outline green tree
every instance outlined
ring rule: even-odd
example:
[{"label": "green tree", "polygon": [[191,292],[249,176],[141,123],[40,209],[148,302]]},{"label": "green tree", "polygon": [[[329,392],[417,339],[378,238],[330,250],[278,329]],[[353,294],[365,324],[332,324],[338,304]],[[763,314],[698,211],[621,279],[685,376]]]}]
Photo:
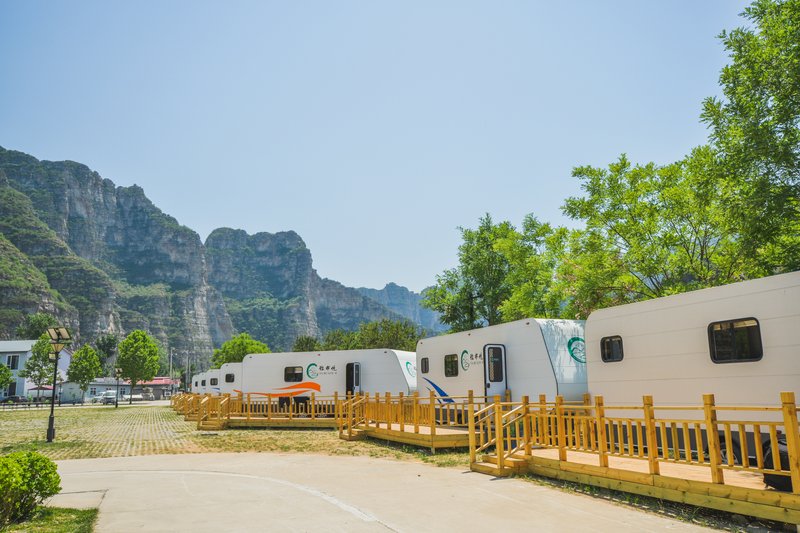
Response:
[{"label": "green tree", "polygon": [[232,362],[241,362],[246,355],[256,353],[270,353],[270,349],[265,343],[251,338],[249,334],[245,333],[241,333],[223,344],[220,348],[215,350],[212,357],[212,363],[214,368],[219,368],[222,364]]},{"label": "green tree", "polygon": [[21,339],[37,339],[46,332],[48,328],[58,326],[57,320],[49,314],[38,312],[34,314],[25,316],[23,322],[16,329],[16,336]]},{"label": "green tree", "polygon": [[506,259],[509,264],[507,281],[511,288],[509,296],[500,306],[503,318],[506,321],[530,317],[563,317],[566,295],[557,289],[556,271],[564,257],[570,231],[562,227],[553,228],[550,224],[542,223],[532,215],[528,215],[524,220],[521,232],[512,232],[496,242],[495,247]]},{"label": "green tree", "polygon": [[293,345],[292,351],[296,352],[317,351],[321,349],[321,344],[317,338],[310,336],[298,336],[295,341]]},{"label": "green tree", "polygon": [[102,366],[107,374],[111,375],[112,371],[111,364],[119,342],[117,335],[109,333],[97,337],[94,342],[98,357]]},{"label": "green tree", "polygon": [[87,344],[78,349],[73,355],[67,371],[67,377],[68,381],[78,384],[81,391],[85,394],[91,382],[96,378],[102,374],[102,367],[97,354],[93,348]]},{"label": "green tree", "polygon": [[723,68],[719,79],[723,98],[712,97],[705,100],[701,118],[711,129],[710,139],[725,171],[725,193],[731,231],[739,236],[742,246],[741,252],[759,261],[767,272],[800,270],[800,69],[800,0],[757,0],[743,11],[750,25],[721,33],[720,38],[731,59],[730,63]]},{"label": "green tree", "polygon": [[410,351],[415,351],[417,342],[424,337],[424,331],[417,325],[407,320],[394,321],[389,319],[383,319],[379,321],[360,324],[357,334],[358,349],[385,348]]},{"label": "green tree", "polygon": [[494,224],[490,215],[486,214],[480,221],[477,230],[460,228],[463,243],[459,246],[459,266],[438,275],[436,284],[426,292],[422,302],[424,306],[440,313],[442,322],[449,325],[452,331],[469,330],[484,324],[492,325],[502,322],[501,306],[511,293],[511,287],[508,281],[510,265],[507,259],[495,246],[498,241],[509,237],[516,231],[508,221]]},{"label": "green tree", "polygon": [[336,329],[326,333],[321,343],[321,349],[326,351],[333,350],[342,350],[359,349],[359,345],[357,332],[340,329]]},{"label": "green tree", "polygon": [[0,390],[6,389],[12,382],[13,378],[11,370],[5,365],[0,364]]},{"label": "green tree", "polygon": [[42,334],[32,348],[32,354],[28,359],[23,370],[19,372],[20,377],[30,379],[37,387],[37,397],[40,396],[42,386],[49,383],[52,380],[54,371],[54,363],[50,361],[49,356],[51,348],[48,335]]},{"label": "green tree", "polygon": [[117,365],[122,371],[122,378],[130,381],[131,392],[129,402],[132,403],[133,390],[138,382],[151,380],[159,370],[159,349],[155,341],[142,330],[134,330],[119,345],[119,354],[117,360]]}]

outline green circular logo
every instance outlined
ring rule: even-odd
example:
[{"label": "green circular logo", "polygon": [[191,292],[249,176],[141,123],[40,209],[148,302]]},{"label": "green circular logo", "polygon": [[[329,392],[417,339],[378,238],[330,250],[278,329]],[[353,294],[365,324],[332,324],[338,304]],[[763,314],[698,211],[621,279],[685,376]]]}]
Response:
[{"label": "green circular logo", "polygon": [[406,367],[407,371],[411,377],[416,377],[416,369],[412,363],[410,362],[406,362]]},{"label": "green circular logo", "polygon": [[469,358],[469,351],[465,349],[465,350],[462,351],[461,356],[461,366],[465,372],[466,371],[467,371],[470,365]]},{"label": "green circular logo", "polygon": [[309,364],[306,371],[307,375],[310,379],[314,379],[319,376],[318,375],[318,366],[316,363],[313,363]]},{"label": "green circular logo", "polygon": [[569,340],[567,346],[570,356],[576,361],[580,363],[586,363],[586,355],[585,342],[583,338],[579,337],[574,337]]}]

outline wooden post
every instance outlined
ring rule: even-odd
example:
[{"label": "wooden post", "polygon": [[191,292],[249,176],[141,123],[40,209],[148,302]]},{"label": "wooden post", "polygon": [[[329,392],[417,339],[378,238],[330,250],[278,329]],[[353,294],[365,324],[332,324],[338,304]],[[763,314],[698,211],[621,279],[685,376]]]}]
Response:
[{"label": "wooden post", "polygon": [[507,402],[511,402],[511,393],[510,389],[505,389],[504,396],[504,401]]},{"label": "wooden post", "polygon": [[387,426],[387,430],[391,430],[393,425],[394,418],[392,415],[392,410],[391,395],[388,391],[385,394],[386,414]]},{"label": "wooden post", "polygon": [[539,428],[539,432],[542,437],[541,445],[550,446],[550,431],[549,429],[550,425],[547,417],[546,398],[546,394],[539,394],[539,414],[541,427]]},{"label": "wooden post", "polygon": [[583,394],[582,399],[583,405],[587,406],[591,405],[591,394],[587,392]]},{"label": "wooden post", "polygon": [[[474,395],[472,390],[469,390],[468,393],[468,397],[467,401],[468,405],[470,403],[474,404]],[[463,424],[463,419],[462,422]]]},{"label": "wooden post", "polygon": [[401,391],[399,394],[399,423],[400,431],[403,432],[405,431],[405,423],[404,400],[404,393]]},{"label": "wooden post", "polygon": [[603,467],[608,467],[609,463],[608,453],[607,432],[604,408],[604,401],[603,396],[595,396],[595,412],[597,429],[599,456],[599,465]]},{"label": "wooden post", "polygon": [[[721,466],[721,455],[719,434],[715,406],[715,399],[713,394],[704,394],[703,399],[707,440],[708,440],[709,459],[710,463],[712,480],[713,483],[724,484],[723,472]],[[677,443],[673,443],[675,449],[678,450]],[[684,447],[690,444],[684,443]]]},{"label": "wooden post", "polygon": [[530,418],[529,411],[529,397],[525,394],[522,398],[522,416],[524,452],[524,457],[529,457],[532,455],[531,438]]},{"label": "wooden post", "polygon": [[268,394],[267,397],[268,401],[267,408],[267,419],[271,421],[272,398],[271,394]]},{"label": "wooden post", "polygon": [[494,407],[495,443],[495,448],[497,459],[497,465],[501,472],[504,468],[504,464],[505,460],[504,455],[504,437],[502,415],[503,417],[502,409],[503,409],[500,395],[496,395],[494,398]]},{"label": "wooden post", "polygon": [[[800,494],[800,429],[798,425],[797,407],[794,392],[781,392],[781,398],[784,421],[784,430],[786,438],[788,457],[792,483],[792,492],[795,494]],[[780,469],[780,458],[774,458],[774,469]]]},{"label": "wooden post", "polygon": [[352,438],[353,424],[354,420],[353,419],[353,406],[354,402],[349,400],[352,400],[348,394],[347,409],[347,414],[348,438]]},{"label": "wooden post", "polygon": [[468,432],[469,444],[470,466],[474,465],[477,461],[476,445],[475,424],[473,393],[470,389],[468,396]]},{"label": "wooden post", "polygon": [[[660,475],[660,466],[658,460],[657,434],[654,415],[653,398],[650,394],[643,397],[643,406],[646,429],[647,451],[650,474]],[[685,446],[691,444],[686,441]],[[641,442],[638,444],[641,446]]]},{"label": "wooden post", "polygon": [[248,393],[246,398],[247,404],[246,413],[248,424],[249,424],[251,417],[251,395],[252,394]]},{"label": "wooden post", "polygon": [[559,461],[567,461],[566,437],[565,418],[563,406],[563,397],[559,395],[556,398],[556,421],[559,456]]},{"label": "wooden post", "polygon": [[315,418],[315,413],[316,409],[315,408],[315,394],[313,391],[311,394],[311,419],[314,420]]},{"label": "wooden post", "polygon": [[435,403],[435,395],[434,391],[430,391],[429,398],[430,404],[429,408],[430,412],[430,434],[432,438],[436,435],[436,426]]},{"label": "wooden post", "polygon": [[415,435],[419,433],[419,395],[418,391],[415,391],[413,397],[413,408],[412,406],[413,411],[412,415],[413,417],[414,431]]}]

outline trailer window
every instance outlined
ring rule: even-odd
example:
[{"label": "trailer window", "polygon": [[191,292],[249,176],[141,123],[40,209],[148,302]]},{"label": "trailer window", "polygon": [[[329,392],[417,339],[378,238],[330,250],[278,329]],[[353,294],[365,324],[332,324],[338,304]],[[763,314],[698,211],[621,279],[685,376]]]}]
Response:
[{"label": "trailer window", "polygon": [[420,363],[421,373],[425,374],[429,372],[429,358],[425,357],[420,360]]},{"label": "trailer window", "polygon": [[495,382],[493,383],[503,382],[504,379],[503,374],[503,348],[499,346],[492,346],[487,348],[488,366],[488,378],[489,382]]},{"label": "trailer window", "polygon": [[603,337],[601,340],[601,358],[603,362],[617,362],[622,360],[624,355],[623,352],[623,342],[621,336],[612,336],[610,337]]},{"label": "trailer window", "polygon": [[218,378],[211,378],[210,381],[210,385],[213,386],[218,385]]},{"label": "trailer window", "polygon": [[708,326],[709,341],[711,360],[716,363],[727,363],[757,361],[763,357],[763,350],[759,322],[754,318],[746,318],[712,323]]},{"label": "trailer window", "polygon": [[458,375],[458,358],[457,354],[450,354],[444,356],[444,363],[445,377],[454,377]]},{"label": "trailer window", "polygon": [[195,387],[198,387],[198,381],[195,381],[194,384]]},{"label": "trailer window", "polygon": [[235,377],[233,373],[229,373],[225,375],[225,382],[228,383],[232,383],[235,381]]},{"label": "trailer window", "polygon": [[201,380],[201,386],[206,386],[206,380]]},{"label": "trailer window", "polygon": [[284,380],[287,382],[298,382],[302,381],[303,371],[303,367],[299,366],[294,367],[285,367],[284,374]]}]

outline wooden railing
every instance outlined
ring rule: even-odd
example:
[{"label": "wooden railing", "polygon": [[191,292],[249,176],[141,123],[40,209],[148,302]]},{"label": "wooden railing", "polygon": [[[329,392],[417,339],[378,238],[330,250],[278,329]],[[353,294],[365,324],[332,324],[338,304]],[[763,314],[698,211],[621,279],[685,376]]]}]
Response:
[{"label": "wooden railing", "polygon": [[712,483],[724,484],[724,471],[742,471],[791,478],[794,493],[800,494],[800,430],[798,426],[798,409],[793,392],[785,392],[780,395],[780,407],[717,406],[713,395],[704,395],[702,406],[655,406],[651,396],[644,396],[641,405],[605,405],[602,397],[596,396],[592,405],[566,404],[560,396],[551,404],[542,395],[538,403],[529,403],[527,397],[520,402],[504,402],[497,398],[489,405],[469,405],[470,459],[475,464],[479,454],[493,450],[499,467],[516,456],[530,457],[532,448],[557,448],[559,460],[566,461],[568,451],[597,454],[599,466],[608,467],[610,457],[646,460],[650,474],[660,474],[660,464],[671,463],[691,465],[709,469]]},{"label": "wooden railing", "polygon": [[359,395],[355,396],[349,396],[338,405],[336,414],[337,426],[340,438],[344,438],[346,434],[348,439],[352,439],[354,435],[355,430],[365,425],[365,406],[367,401],[365,396]]}]

